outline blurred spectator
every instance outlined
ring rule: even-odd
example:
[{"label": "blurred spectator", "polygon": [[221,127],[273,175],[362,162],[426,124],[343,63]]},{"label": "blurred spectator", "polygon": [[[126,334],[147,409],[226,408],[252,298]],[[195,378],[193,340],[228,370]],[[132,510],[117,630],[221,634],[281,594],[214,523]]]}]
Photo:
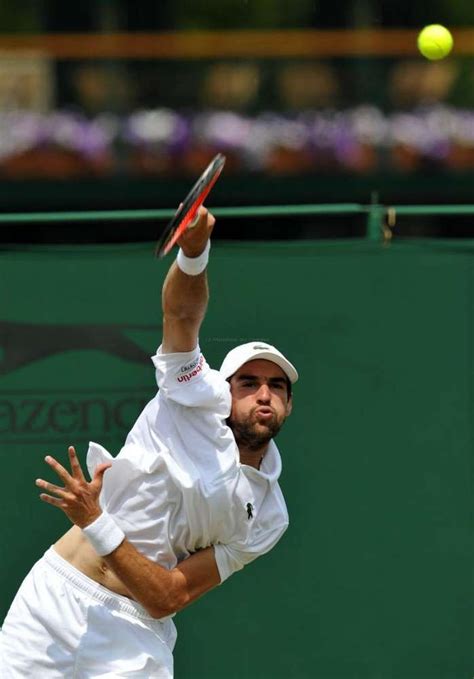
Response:
[{"label": "blurred spectator", "polygon": [[[397,63],[391,73],[388,90],[394,110],[391,140],[391,166],[404,172],[413,172],[418,170],[431,171],[449,166],[449,156],[453,154],[457,141],[453,136],[456,127],[452,116],[448,110],[443,107],[443,102],[448,102],[458,75],[458,67],[454,61],[430,62],[423,60],[411,60]],[[418,109],[425,113],[417,117],[412,113]],[[458,162],[462,162],[461,155],[457,153]]]},{"label": "blurred spectator", "polygon": [[431,105],[448,100],[458,74],[458,69],[456,63],[452,61],[432,62],[417,60],[399,62],[393,68],[389,78],[388,89],[392,105],[395,110],[400,109],[412,108],[422,105]]},{"label": "blurred spectator", "polygon": [[72,150],[49,145],[28,150],[4,160],[0,167],[0,176],[9,179],[31,179],[36,178],[45,179],[72,179],[92,174],[92,167],[82,155]]},{"label": "blurred spectator", "polygon": [[0,173],[10,178],[69,178],[115,172],[117,167],[117,158],[113,148],[113,141],[115,134],[113,122],[104,117],[89,121],[77,114],[52,112],[47,115],[22,112],[0,114]]},{"label": "blurred spectator", "polygon": [[133,106],[134,96],[134,89],[125,69],[113,63],[110,67],[86,64],[77,68],[73,76],[73,85],[76,96],[76,105],[78,109],[87,115],[93,116],[105,111],[122,112],[130,111]]},{"label": "blurred spectator", "polygon": [[202,90],[202,103],[205,108],[226,109],[238,111],[248,109],[254,104],[259,93],[260,81],[260,74],[259,67],[254,64],[217,63],[211,66],[206,73]]},{"label": "blurred spectator", "polygon": [[333,68],[327,64],[314,62],[306,63],[287,64],[280,69],[278,77],[277,86],[280,101],[285,109],[296,110],[315,109],[336,108],[340,92],[339,82]]},{"label": "blurred spectator", "polygon": [[8,53],[0,53],[0,111],[20,110],[39,111],[50,111],[54,103],[53,65],[46,54],[26,52],[17,53],[14,57]]}]

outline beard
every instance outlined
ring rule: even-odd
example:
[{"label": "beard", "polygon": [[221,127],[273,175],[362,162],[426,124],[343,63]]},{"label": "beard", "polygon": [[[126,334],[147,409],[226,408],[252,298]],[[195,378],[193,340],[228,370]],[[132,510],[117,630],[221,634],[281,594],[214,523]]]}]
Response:
[{"label": "beard", "polygon": [[257,408],[253,408],[247,416],[241,417],[238,419],[231,417],[227,418],[227,424],[232,431],[238,447],[242,447],[252,451],[258,451],[277,435],[283,425],[285,418],[279,419],[275,413],[269,421],[263,422],[258,421],[255,415]]}]

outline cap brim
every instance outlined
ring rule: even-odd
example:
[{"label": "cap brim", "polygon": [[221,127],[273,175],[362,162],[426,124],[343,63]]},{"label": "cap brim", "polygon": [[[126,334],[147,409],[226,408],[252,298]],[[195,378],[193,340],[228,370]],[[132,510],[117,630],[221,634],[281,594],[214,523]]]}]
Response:
[{"label": "cap brim", "polygon": [[230,362],[226,367],[225,371],[221,371],[226,380],[234,374],[246,363],[255,360],[262,359],[267,360],[279,366],[287,376],[292,384],[298,380],[299,375],[294,366],[283,356],[276,355],[275,353],[264,351],[254,353],[250,356],[246,357],[245,360],[241,361],[236,360],[235,363]]}]

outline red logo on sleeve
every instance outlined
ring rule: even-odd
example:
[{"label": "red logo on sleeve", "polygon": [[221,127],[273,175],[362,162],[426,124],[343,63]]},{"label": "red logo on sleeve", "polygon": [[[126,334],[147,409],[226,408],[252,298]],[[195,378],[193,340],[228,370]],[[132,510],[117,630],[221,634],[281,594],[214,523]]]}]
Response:
[{"label": "red logo on sleeve", "polygon": [[188,382],[198,375],[202,371],[204,363],[204,356],[201,354],[199,361],[195,368],[190,370],[190,372],[187,372],[177,377],[177,381],[180,383],[184,382]]}]

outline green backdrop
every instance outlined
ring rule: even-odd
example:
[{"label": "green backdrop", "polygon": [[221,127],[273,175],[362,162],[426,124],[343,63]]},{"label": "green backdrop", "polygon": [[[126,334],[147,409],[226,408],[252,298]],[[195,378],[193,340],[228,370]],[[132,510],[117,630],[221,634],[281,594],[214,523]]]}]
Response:
[{"label": "green backdrop", "polygon": [[[217,366],[231,346],[256,338],[276,343],[297,366],[302,376],[295,389],[293,414],[278,439],[285,466],[281,481],[290,512],[291,527],[275,549],[177,616],[176,677],[186,679],[472,679],[474,667],[472,656],[472,523],[473,251],[429,245],[301,242],[272,244],[216,243],[210,266],[211,302],[200,340],[209,361]],[[76,443],[82,455],[92,438],[116,453],[141,405],[154,392],[154,372],[148,357],[160,341],[160,288],[170,260],[154,261],[152,245],[21,248],[0,252],[0,455],[3,474],[1,588],[1,618],[29,567],[69,524],[57,510],[38,501],[34,478],[47,474],[44,453],[64,456],[67,444]]]}]

